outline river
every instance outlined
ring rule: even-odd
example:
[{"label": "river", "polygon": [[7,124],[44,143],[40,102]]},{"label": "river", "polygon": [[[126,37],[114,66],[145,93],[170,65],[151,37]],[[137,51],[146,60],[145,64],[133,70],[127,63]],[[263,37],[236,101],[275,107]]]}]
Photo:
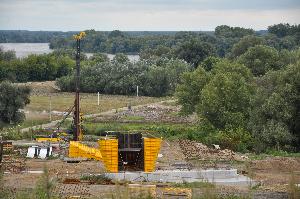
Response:
[{"label": "river", "polygon": [[[0,43],[0,47],[5,51],[14,50],[16,53],[17,58],[22,58],[26,57],[31,54],[38,54],[51,53],[53,50],[49,48],[49,43]],[[134,62],[139,60],[139,55],[127,55],[130,61]],[[112,58],[116,55],[112,54],[106,54],[109,58],[110,59],[114,59]],[[94,54],[92,53],[85,53],[87,56],[88,57],[92,56]]]}]

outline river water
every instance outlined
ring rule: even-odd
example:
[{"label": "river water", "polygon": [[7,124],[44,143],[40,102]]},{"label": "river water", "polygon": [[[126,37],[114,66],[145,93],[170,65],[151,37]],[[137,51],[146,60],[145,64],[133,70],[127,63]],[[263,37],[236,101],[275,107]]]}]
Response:
[{"label": "river water", "polygon": [[[53,51],[53,50],[49,48],[49,43],[0,43],[0,47],[5,51],[7,51],[12,50],[16,52],[16,56],[19,58],[23,58],[26,57],[31,54],[40,54],[49,53]],[[139,60],[139,55],[127,55],[130,61],[134,62]],[[111,60],[115,55],[113,54],[107,54],[107,55]],[[93,53],[86,53],[87,57],[89,57],[93,55]]]}]

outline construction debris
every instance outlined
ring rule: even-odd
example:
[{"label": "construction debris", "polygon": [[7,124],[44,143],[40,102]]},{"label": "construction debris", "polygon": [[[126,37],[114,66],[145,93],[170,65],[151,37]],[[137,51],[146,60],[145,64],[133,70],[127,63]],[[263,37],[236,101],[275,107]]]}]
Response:
[{"label": "construction debris", "polygon": [[19,173],[25,170],[26,168],[25,160],[26,159],[15,156],[15,152],[13,147],[12,142],[2,141],[0,143],[0,169],[4,171],[6,173]]},{"label": "construction debris", "polygon": [[189,188],[163,188],[163,193],[162,193],[165,199],[166,196],[170,196],[174,198],[177,197],[175,198],[180,198],[191,199],[192,197],[192,190]]},{"label": "construction debris", "polygon": [[55,187],[54,193],[56,193],[57,194],[59,198],[89,198],[91,194],[90,193],[88,185],[80,184],[60,184],[60,185]]},{"label": "construction debris", "polygon": [[193,116],[182,116],[176,113],[178,113],[180,109],[178,106],[168,106],[161,104],[154,104],[156,105],[141,106],[137,108],[133,108],[125,110],[118,112],[113,115],[107,115],[98,117],[93,121],[96,122],[103,122],[116,121],[126,123],[134,122],[137,123],[157,122],[174,123],[195,123],[197,119]]},{"label": "construction debris", "polygon": [[131,197],[136,197],[151,196],[151,198],[156,198],[156,185],[150,185],[134,184],[130,184],[128,185],[129,195]]},{"label": "construction debris", "polygon": [[187,140],[180,140],[179,143],[182,150],[186,158],[187,159],[191,159],[210,160],[236,160],[240,161],[245,159],[243,158],[234,152],[228,149],[221,150],[216,148],[210,148],[203,144],[195,141]]},{"label": "construction debris", "polygon": [[46,159],[44,158],[48,157],[52,155],[52,147],[45,147],[37,146],[33,146],[28,148],[27,156],[25,156],[31,158],[35,158]]}]

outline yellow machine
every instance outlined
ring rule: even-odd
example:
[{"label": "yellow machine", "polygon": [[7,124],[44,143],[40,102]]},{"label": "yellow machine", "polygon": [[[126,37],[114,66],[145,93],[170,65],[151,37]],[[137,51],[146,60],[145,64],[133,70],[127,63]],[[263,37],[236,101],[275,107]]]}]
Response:
[{"label": "yellow machine", "polygon": [[[69,157],[76,158],[81,157],[103,161],[105,167],[108,172],[131,171],[138,171],[153,172],[155,169],[156,162],[161,145],[162,138],[147,137],[143,137],[141,133],[123,132],[109,132],[114,135],[101,138],[103,139],[98,140],[99,148],[91,148],[78,142],[70,142]],[[98,153],[98,157],[96,159],[95,154]]]},{"label": "yellow machine", "polygon": [[43,137],[40,137],[36,138],[36,141],[39,142],[55,142],[53,143],[58,142],[62,140],[61,138],[51,138]]}]

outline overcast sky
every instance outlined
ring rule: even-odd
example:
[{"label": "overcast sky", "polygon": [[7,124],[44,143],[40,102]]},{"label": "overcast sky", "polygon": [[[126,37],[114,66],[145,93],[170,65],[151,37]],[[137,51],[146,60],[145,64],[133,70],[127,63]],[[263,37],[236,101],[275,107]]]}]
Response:
[{"label": "overcast sky", "polygon": [[300,24],[300,0],[0,0],[0,29],[19,30],[64,30],[62,31],[93,29],[98,30],[113,30],[117,29],[122,30],[213,30],[216,26],[224,24],[232,26],[236,26],[252,28],[256,30],[266,29],[268,25],[280,23]]}]

